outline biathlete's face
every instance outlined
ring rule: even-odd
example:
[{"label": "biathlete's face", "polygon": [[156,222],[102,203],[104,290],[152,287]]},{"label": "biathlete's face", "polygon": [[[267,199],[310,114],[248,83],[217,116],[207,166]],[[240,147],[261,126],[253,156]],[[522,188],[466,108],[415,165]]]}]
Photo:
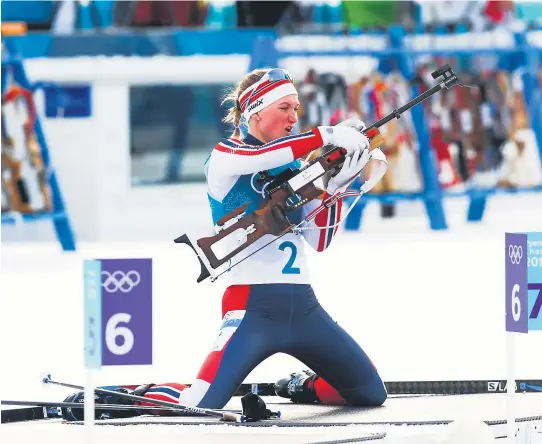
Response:
[{"label": "biathlete's face", "polygon": [[251,120],[255,120],[256,132],[259,134],[253,134],[265,143],[269,142],[276,139],[287,136],[292,134],[293,128],[298,119],[297,115],[298,109],[300,105],[297,94],[293,94],[284,97],[273,103],[256,114],[252,116]]}]

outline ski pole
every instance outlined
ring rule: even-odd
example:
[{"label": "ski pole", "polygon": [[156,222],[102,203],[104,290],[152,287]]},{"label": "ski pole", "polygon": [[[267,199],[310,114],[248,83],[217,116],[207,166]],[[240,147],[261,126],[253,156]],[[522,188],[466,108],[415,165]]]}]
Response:
[{"label": "ski pole", "polygon": [[[211,416],[219,418],[225,421],[234,422],[239,422],[244,423],[246,419],[245,415],[236,413],[203,408],[187,406],[170,402],[147,398],[140,396],[117,392],[99,388],[94,388],[95,393],[117,396],[117,397],[137,401],[168,407],[172,409]],[[83,391],[84,387],[76,385],[59,382],[52,380],[50,374],[48,374],[42,378],[42,383],[57,385]]]},{"label": "ski pole", "polygon": [[[81,409],[85,406],[81,403],[69,402],[59,402],[37,401],[28,401],[6,400],[2,400],[0,403],[2,405],[12,406],[45,407],[75,408]],[[114,409],[119,410],[157,410],[162,411],[166,408],[151,406],[117,405],[118,404],[96,404],[95,409],[98,410],[110,410]]]}]

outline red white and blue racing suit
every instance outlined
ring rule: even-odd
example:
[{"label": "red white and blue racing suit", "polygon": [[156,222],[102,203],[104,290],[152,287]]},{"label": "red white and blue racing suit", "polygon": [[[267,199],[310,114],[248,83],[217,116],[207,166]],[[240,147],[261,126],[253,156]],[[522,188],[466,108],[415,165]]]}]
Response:
[{"label": "red white and blue racing suit", "polygon": [[[290,233],[250,257],[224,275],[229,283],[222,300],[222,327],[190,389],[181,384],[166,384],[154,385],[145,393],[145,397],[178,402],[183,405],[218,409],[224,407],[250,372],[265,359],[280,352],[293,356],[312,369],[319,376],[313,380],[315,395],[322,403],[364,406],[382,405],[387,396],[386,389],[373,364],[357,342],[336,323],[319,303],[312,289],[304,250],[305,243],[320,252],[328,248],[337,231],[337,227],[302,231],[299,235]],[[258,208],[264,197],[254,185],[253,174],[265,170],[275,173],[286,167],[297,168],[301,165],[299,160],[324,144],[317,128],[309,132],[286,137],[264,144],[250,134],[243,140],[230,138],[219,141],[205,164],[209,200],[214,223],[227,214],[248,202],[247,214]],[[340,220],[342,201],[338,200],[334,205],[322,211],[309,223],[324,228]],[[274,238],[270,235],[266,235],[239,254],[234,260],[238,261]],[[317,207],[321,201],[317,199],[300,208],[299,221]]]}]

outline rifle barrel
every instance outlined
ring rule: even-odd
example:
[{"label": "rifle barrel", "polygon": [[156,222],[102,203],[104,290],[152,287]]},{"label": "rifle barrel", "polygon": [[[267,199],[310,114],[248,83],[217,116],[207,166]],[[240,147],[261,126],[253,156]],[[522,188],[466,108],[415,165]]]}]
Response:
[{"label": "rifle barrel", "polygon": [[442,68],[434,72],[436,77],[443,75],[445,79],[425,92],[419,95],[401,107],[393,111],[388,115],[369,126],[366,130],[373,128],[378,128],[395,118],[399,119],[401,114],[445,88],[449,88],[457,83],[458,79],[449,66],[446,65]]},{"label": "rifle barrel", "polygon": [[382,126],[395,118],[399,118],[401,114],[413,107],[419,103],[425,100],[437,92],[445,88],[445,82],[441,82],[425,92],[419,95],[401,107],[393,111],[389,114],[383,118],[377,121],[367,128],[367,130],[373,128],[378,128]]}]

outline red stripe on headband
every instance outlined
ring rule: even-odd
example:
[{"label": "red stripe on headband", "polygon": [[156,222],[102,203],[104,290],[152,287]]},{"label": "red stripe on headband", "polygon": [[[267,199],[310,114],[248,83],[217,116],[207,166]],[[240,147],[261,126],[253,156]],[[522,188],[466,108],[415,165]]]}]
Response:
[{"label": "red stripe on headband", "polygon": [[[245,92],[239,97],[239,101],[241,104],[245,101],[250,97],[250,95],[254,90],[255,89],[251,88]],[[266,86],[272,82],[272,80],[268,80],[257,86],[257,89],[260,89]]]},{"label": "red stripe on headband", "polygon": [[269,92],[280,86],[284,84],[291,83],[290,80],[284,79],[285,80],[276,81],[274,84],[270,85],[264,89],[260,88],[258,92],[253,95],[250,100],[251,104],[255,99],[257,99]]},{"label": "red stripe on headband", "polygon": [[256,93],[251,97],[249,103],[248,101],[243,105],[241,105],[242,111],[243,112],[244,112],[247,106],[248,106],[256,100],[280,86],[291,82],[292,81],[286,79],[284,80],[276,81],[273,83],[262,88],[258,88],[258,92]]}]

